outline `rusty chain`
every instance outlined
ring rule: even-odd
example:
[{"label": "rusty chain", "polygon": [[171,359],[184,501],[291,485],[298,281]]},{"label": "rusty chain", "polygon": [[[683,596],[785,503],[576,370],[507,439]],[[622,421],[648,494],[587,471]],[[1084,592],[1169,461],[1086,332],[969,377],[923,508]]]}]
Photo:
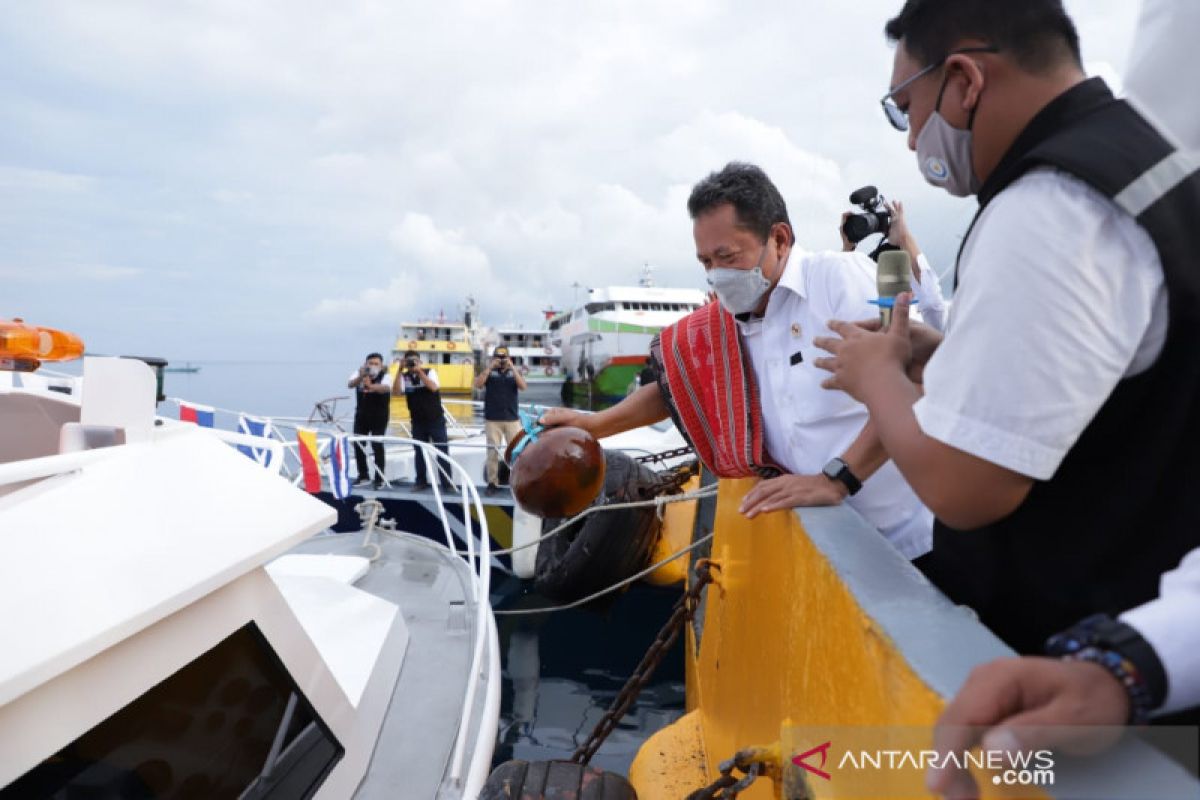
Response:
[{"label": "rusty chain", "polygon": [[[720,776],[710,784],[694,791],[687,796],[686,800],[734,800],[763,774],[770,771],[769,765],[759,759],[762,753],[760,749],[753,748],[741,751],[719,765]],[[743,777],[739,779],[733,775],[735,769],[744,773]]]},{"label": "rusty chain", "polygon": [[639,463],[650,464],[688,455],[693,453],[693,449],[688,445],[683,447],[658,453],[650,454],[634,458]]},{"label": "rusty chain", "polygon": [[696,579],[676,603],[668,620],[608,709],[583,744],[576,749],[570,758],[572,762],[586,765],[627,712],[647,684],[663,658],[695,612],[701,591],[713,580],[711,569],[719,569],[719,565],[707,559],[697,560],[694,571]]}]

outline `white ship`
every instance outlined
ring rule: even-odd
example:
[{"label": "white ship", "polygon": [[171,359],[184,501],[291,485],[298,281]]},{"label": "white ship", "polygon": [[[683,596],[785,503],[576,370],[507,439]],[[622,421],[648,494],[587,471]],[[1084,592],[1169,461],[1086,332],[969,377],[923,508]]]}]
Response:
[{"label": "white ship", "polygon": [[[499,346],[507,347],[515,367],[529,383],[559,382],[564,378],[561,347],[553,341],[548,328],[532,329],[517,325],[508,325],[488,328],[481,338],[481,363],[487,364],[495,348]],[[558,313],[548,308],[543,313],[548,321]]]},{"label": "white ship", "polygon": [[562,367],[577,399],[610,402],[624,397],[635,384],[638,374],[645,367],[651,340],[659,331],[700,307],[705,301],[705,293],[697,289],[666,288],[654,286],[650,268],[646,267],[637,287],[613,286],[588,290],[588,299],[584,305],[555,316],[548,323],[551,341],[562,349]]}]

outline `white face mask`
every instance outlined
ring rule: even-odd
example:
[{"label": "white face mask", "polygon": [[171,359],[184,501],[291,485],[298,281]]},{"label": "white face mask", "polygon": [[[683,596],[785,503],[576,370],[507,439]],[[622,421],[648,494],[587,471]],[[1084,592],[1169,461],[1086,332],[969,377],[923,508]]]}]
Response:
[{"label": "white face mask", "polygon": [[[963,130],[954,128],[940,113],[941,93],[939,93],[938,104],[918,136],[916,142],[916,154],[920,171],[929,183],[945,190],[953,196],[962,197],[977,194],[981,184],[974,172],[973,161],[973,134],[971,128]],[[971,111],[972,124],[975,112]]]},{"label": "white face mask", "polygon": [[763,253],[755,267],[749,270],[730,268],[711,268],[707,273],[707,282],[716,294],[722,306],[731,313],[735,315],[753,312],[758,308],[762,300],[772,289],[772,282],[763,275],[762,265],[767,249],[764,245]]},{"label": "white face mask", "polygon": [[382,371],[381,367],[372,366],[367,369],[369,374],[372,378],[377,377]]}]

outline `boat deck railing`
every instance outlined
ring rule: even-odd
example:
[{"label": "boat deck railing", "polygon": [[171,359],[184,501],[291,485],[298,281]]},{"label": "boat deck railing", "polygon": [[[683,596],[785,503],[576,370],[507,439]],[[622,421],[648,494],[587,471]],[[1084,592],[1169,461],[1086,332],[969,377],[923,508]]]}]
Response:
[{"label": "boat deck railing", "polygon": [[[489,765],[474,764],[470,775],[463,775],[473,710],[483,676],[483,658],[490,658],[491,664],[486,673],[493,676],[486,689],[485,708],[499,703],[499,655],[491,634],[493,623],[490,605],[491,548],[487,517],[478,490],[462,465],[427,443],[401,437],[358,437],[412,448],[432,468],[443,470],[457,483],[465,536],[465,558],[472,572],[472,599],[474,603],[474,638],[468,684],[465,689],[461,717],[447,777],[453,787],[464,787],[464,796],[471,796],[481,788]],[[66,474],[118,456],[138,444],[120,444],[102,448],[57,454],[0,464],[0,486]],[[264,469],[278,474],[283,471],[285,445],[277,440],[212,428],[203,429],[227,444],[267,450],[272,456],[263,460]],[[439,483],[434,481],[433,490],[448,553],[459,554]],[[476,733],[475,748],[480,747],[493,732],[480,724]],[[473,529],[478,525],[478,538]]]}]

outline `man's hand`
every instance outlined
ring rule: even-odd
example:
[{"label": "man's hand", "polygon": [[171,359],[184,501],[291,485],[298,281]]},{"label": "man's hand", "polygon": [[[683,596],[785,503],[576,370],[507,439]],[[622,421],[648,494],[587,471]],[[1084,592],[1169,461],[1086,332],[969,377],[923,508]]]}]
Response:
[{"label": "man's hand", "polygon": [[738,511],[751,520],[761,513],[798,507],[839,505],[848,494],[847,488],[839,481],[834,481],[822,474],[814,475],[786,475],[761,481],[745,495]]},{"label": "man's hand", "polygon": [[887,238],[889,242],[910,254],[913,276],[916,282],[920,282],[920,267],[917,259],[921,252],[907,225],[904,209],[901,201],[897,200],[886,205],[893,217],[887,233]]},{"label": "man's hand", "polygon": [[488,368],[489,372],[498,370],[500,366],[501,362],[499,358],[492,358]]},{"label": "man's hand", "polygon": [[843,212],[838,230],[842,243],[842,252],[850,252],[856,250],[856,244],[850,241],[847,237],[844,230],[846,221],[852,216],[852,212]]},{"label": "man's hand", "polygon": [[866,397],[876,378],[892,370],[899,370],[906,373],[913,360],[913,350],[910,338],[908,311],[912,293],[904,293],[897,297],[889,329],[884,332],[873,332],[860,325],[842,321],[831,321],[828,326],[842,338],[820,337],[814,338],[814,344],[832,354],[833,358],[823,357],[815,360],[815,366],[833,373],[833,377],[827,379],[821,384],[825,389],[841,389],[860,402],[866,402]]},{"label": "man's hand", "polygon": [[589,426],[592,415],[587,414],[571,409],[558,407],[547,409],[537,421],[546,428],[567,426],[576,427],[591,432]]},{"label": "man's hand", "polygon": [[[1050,749],[1073,754],[1094,753],[1114,744],[1119,727],[1127,722],[1130,712],[1129,698],[1121,684],[1107,670],[1092,663],[1033,657],[999,659],[975,668],[953,700],[946,706],[935,728],[934,747],[939,753],[962,752],[982,743],[984,750],[1012,752]],[[952,768],[928,771],[926,778],[928,790],[949,798],[974,798],[980,793],[970,772]]]}]

